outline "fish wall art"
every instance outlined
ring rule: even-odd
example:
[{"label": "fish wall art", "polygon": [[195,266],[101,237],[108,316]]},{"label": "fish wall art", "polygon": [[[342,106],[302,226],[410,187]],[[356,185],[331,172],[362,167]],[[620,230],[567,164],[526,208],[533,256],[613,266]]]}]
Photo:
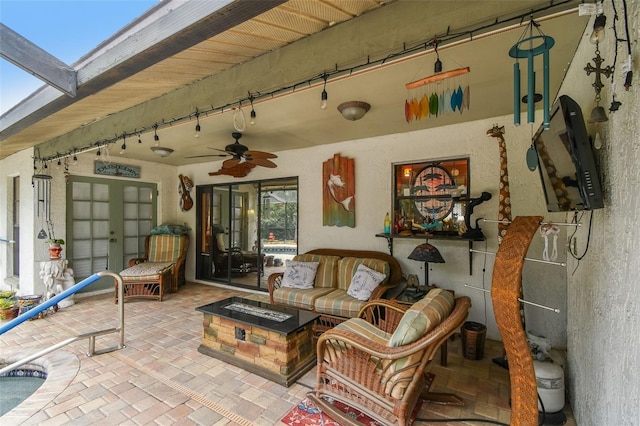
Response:
[{"label": "fish wall art", "polygon": [[331,158],[323,163],[323,226],[342,226],[355,227],[355,177],[354,160],[336,154]]}]

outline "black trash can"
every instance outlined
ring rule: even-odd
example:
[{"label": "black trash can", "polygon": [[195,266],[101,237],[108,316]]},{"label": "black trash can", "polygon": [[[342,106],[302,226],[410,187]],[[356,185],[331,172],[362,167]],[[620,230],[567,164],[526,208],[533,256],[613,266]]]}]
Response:
[{"label": "black trash can", "polygon": [[475,360],[479,360],[483,358],[485,338],[486,336],[486,326],[480,323],[468,321],[463,324],[462,331],[462,347],[463,355],[466,359]]}]

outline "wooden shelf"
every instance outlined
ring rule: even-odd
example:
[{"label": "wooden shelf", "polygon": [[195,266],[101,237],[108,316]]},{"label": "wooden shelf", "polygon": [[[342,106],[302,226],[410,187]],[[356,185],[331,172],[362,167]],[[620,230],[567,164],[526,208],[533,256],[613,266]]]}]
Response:
[{"label": "wooden shelf", "polygon": [[399,239],[430,240],[466,241],[468,242],[469,250],[469,274],[472,275],[472,250],[474,241],[484,241],[485,239],[484,235],[480,233],[480,234],[474,236],[468,237],[446,232],[441,232],[435,231],[429,234],[419,234],[417,233],[409,235],[391,234],[383,233],[375,234],[376,237],[384,238],[387,239],[389,252],[393,257],[393,239]]}]

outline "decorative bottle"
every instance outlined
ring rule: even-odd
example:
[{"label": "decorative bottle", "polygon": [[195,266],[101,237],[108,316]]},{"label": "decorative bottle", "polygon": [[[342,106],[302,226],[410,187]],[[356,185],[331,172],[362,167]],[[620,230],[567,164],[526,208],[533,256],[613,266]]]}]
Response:
[{"label": "decorative bottle", "polygon": [[388,212],[387,212],[385,216],[384,223],[384,233],[386,234],[390,234],[390,216]]}]

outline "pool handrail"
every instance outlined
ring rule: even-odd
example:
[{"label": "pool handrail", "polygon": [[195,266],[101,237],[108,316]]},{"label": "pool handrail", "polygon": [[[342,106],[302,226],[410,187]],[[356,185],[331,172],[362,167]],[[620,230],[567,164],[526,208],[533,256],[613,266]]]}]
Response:
[{"label": "pool handrail", "polygon": [[[109,276],[113,277],[117,281],[118,301],[118,327],[92,332],[82,334],[68,339],[33,355],[0,369],[0,375],[12,370],[37,358],[75,341],[86,337],[89,338],[89,356],[121,349],[125,347],[124,342],[124,288],[120,274],[109,271],[102,271],[88,277],[66,290],[22,314],[0,327],[0,335],[14,328],[27,320],[37,316],[41,313],[50,308],[62,300],[74,294],[97,281],[102,277]],[[119,341],[116,347],[105,349],[98,351],[95,350],[95,337],[99,335],[107,334],[119,331]]]}]

